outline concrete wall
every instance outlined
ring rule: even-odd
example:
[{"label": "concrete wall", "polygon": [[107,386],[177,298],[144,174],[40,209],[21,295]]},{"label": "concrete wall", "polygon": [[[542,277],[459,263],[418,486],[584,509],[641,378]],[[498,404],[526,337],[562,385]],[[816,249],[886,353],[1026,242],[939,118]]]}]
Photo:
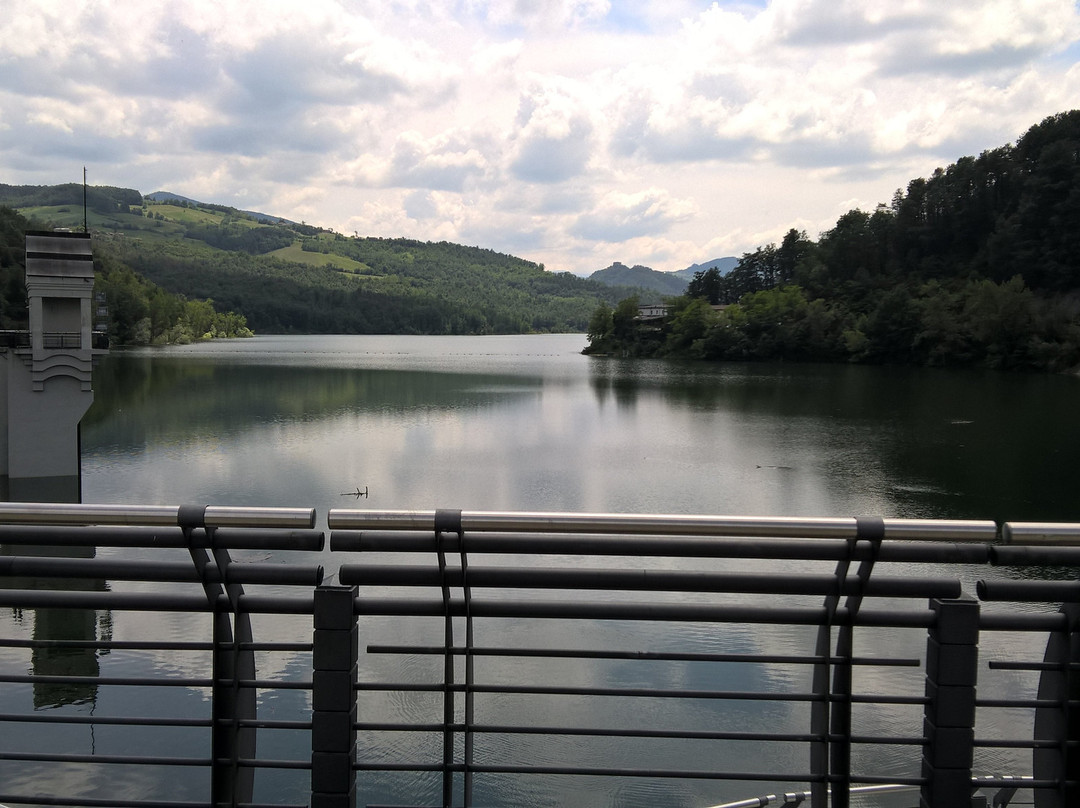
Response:
[{"label": "concrete wall", "polygon": [[80,462],[78,429],[81,419],[93,402],[93,391],[84,390],[79,379],[66,375],[46,379],[41,391],[34,391],[30,369],[19,359],[9,359],[7,370],[7,474],[11,477],[57,477],[78,475]]}]

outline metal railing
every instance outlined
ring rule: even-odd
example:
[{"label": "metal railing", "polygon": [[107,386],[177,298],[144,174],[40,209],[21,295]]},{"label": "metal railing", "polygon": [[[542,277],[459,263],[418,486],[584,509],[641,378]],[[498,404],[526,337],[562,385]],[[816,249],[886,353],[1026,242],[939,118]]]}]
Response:
[{"label": "metal railing", "polygon": [[[1080,525],[889,519],[813,519],[331,509],[329,554],[287,562],[287,551],[320,552],[324,543],[311,510],[94,506],[0,505],[0,608],[90,610],[99,615],[178,613],[206,616],[206,637],[131,639],[0,636],[0,707],[5,688],[182,688],[203,711],[198,717],[4,710],[0,726],[0,804],[149,806],[282,804],[275,771],[308,778],[298,803],[319,806],[370,805],[595,804],[642,782],[651,802],[686,805],[777,804],[785,792],[816,807],[866,804],[862,796],[911,788],[909,805],[974,806],[985,791],[1000,806],[1025,800],[1042,808],[1080,804],[1079,634]],[[11,728],[155,725],[160,732],[197,731],[199,755],[32,751]],[[131,767],[155,772],[208,771],[203,797],[161,798],[151,791],[103,798],[49,789],[49,767]],[[202,676],[105,672],[9,672],[8,656],[85,649],[95,654],[152,652],[160,663],[182,653],[203,652],[209,670]],[[34,791],[19,790],[2,777],[3,765],[38,766]],[[109,548],[102,558],[41,558],[32,554],[43,547]],[[301,715],[279,720],[272,712],[285,693],[302,694]],[[312,641],[298,642],[280,627],[285,618],[301,620]],[[768,790],[770,802],[731,799]],[[183,560],[157,560],[156,553],[178,553]],[[71,580],[102,582],[91,592]],[[338,584],[323,585],[323,565]]]},{"label": "metal railing", "polygon": [[[319,551],[325,534],[315,530],[313,509],[27,505],[0,505],[0,606],[11,610],[14,626],[32,621],[33,635],[15,630],[0,638],[0,660],[16,658],[16,666],[0,664],[0,692],[32,688],[33,709],[16,710],[8,699],[0,719],[0,803],[10,805],[165,806],[250,805],[257,770],[311,768],[309,759],[269,759],[256,755],[256,732],[268,728],[309,734],[311,721],[269,722],[258,718],[258,695],[281,689],[311,689],[310,680],[258,679],[255,657],[310,652],[311,643],[288,643],[252,636],[252,615],[312,615],[314,594],[324,575],[319,564],[235,562],[229,553],[254,548],[264,552]],[[128,780],[178,784],[192,778],[191,771],[206,773],[202,797],[196,800],[125,798],[125,779],[117,771],[129,772]],[[186,668],[202,669],[196,673],[155,670],[139,673],[140,664],[106,673],[98,667],[107,654],[156,659],[195,658]],[[138,629],[140,622],[157,623],[160,615],[198,616],[200,635],[174,639]],[[132,738],[113,743],[118,752],[100,752],[95,733],[122,727]],[[64,751],[79,728],[89,728],[92,748]],[[137,703],[155,708],[154,714],[130,714],[124,702],[147,690]],[[94,558],[100,548],[118,549],[106,558]],[[133,637],[115,638],[117,622]],[[90,713],[65,707],[90,704]],[[87,786],[105,783],[88,797]],[[12,672],[20,661],[30,672]],[[101,705],[109,705],[114,713],[99,713]],[[156,714],[167,703],[170,713]]]},{"label": "metal railing", "polygon": [[31,344],[31,336],[29,330],[0,330],[0,348],[29,348]]},{"label": "metal railing", "polygon": [[82,340],[82,333],[77,332],[42,332],[42,347],[48,349],[79,349],[83,347]]},{"label": "metal railing", "polygon": [[[42,337],[42,348],[55,350],[70,349],[79,349],[83,347],[81,332],[43,332]],[[30,330],[0,330],[0,348],[31,348],[32,336]],[[95,350],[109,350],[109,338],[104,328],[95,328],[91,333],[91,340],[90,347]]]}]

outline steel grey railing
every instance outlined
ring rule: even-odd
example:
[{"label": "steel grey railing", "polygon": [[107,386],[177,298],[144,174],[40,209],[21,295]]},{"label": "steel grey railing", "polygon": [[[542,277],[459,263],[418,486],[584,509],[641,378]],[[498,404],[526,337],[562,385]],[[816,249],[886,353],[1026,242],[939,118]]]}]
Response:
[{"label": "steel grey railing", "polygon": [[[694,784],[698,805],[715,805],[734,793],[803,794],[817,808],[906,785],[925,806],[971,805],[974,788],[995,788],[995,805],[1009,805],[1017,788],[1040,808],[1076,805],[1080,796],[1078,690],[1080,525],[856,518],[825,519],[488,512],[331,510],[329,556],[311,509],[0,504],[0,606],[19,616],[29,610],[94,615],[86,637],[0,635],[0,704],[6,687],[87,700],[99,692],[154,687],[189,695],[195,714],[155,716],[6,708],[0,712],[0,803],[11,805],[197,806],[283,804],[274,777],[309,778],[297,802],[318,808],[358,804],[465,805],[517,803],[521,785],[501,792],[508,779],[534,785],[641,781]],[[164,755],[135,747],[116,754],[30,749],[19,729],[81,728],[140,727],[199,736],[193,748]],[[152,790],[105,799],[48,775],[71,768],[89,773],[139,767],[143,784],[190,770],[206,777],[203,796],[163,798]],[[161,659],[200,653],[204,668],[162,676],[97,665],[106,654],[147,652]],[[179,639],[135,632],[153,614],[200,615],[197,634]],[[311,700],[298,717],[278,718],[270,708],[288,692]],[[30,787],[3,777],[4,766],[30,766],[42,772]],[[276,625],[286,618],[310,622],[310,641],[284,636]],[[80,669],[49,668],[53,652],[89,655]],[[786,723],[725,719],[751,709],[790,716]],[[912,764],[899,774],[877,767],[884,748]],[[727,749],[758,750],[740,763],[723,763]],[[575,786],[557,785],[538,800],[549,803]],[[266,733],[286,733],[292,742],[260,742]],[[681,715],[695,720],[658,722],[654,715]],[[753,681],[754,672],[769,673],[769,687]],[[293,551],[320,554],[289,562]],[[338,584],[322,584],[324,565]],[[1007,757],[1018,770],[992,765]]]},{"label": "steel grey railing", "polygon": [[[117,806],[253,805],[254,774],[260,770],[310,768],[310,758],[275,760],[257,756],[256,732],[271,729],[309,733],[310,720],[270,721],[259,718],[257,692],[311,687],[311,681],[257,679],[255,655],[310,653],[312,643],[255,642],[250,615],[313,614],[313,596],[324,575],[320,564],[234,561],[229,552],[253,548],[276,552],[322,550],[325,535],[315,530],[313,509],[93,506],[0,504],[0,604],[19,617],[33,609],[34,637],[0,636],[0,650],[27,659],[29,672],[12,673],[9,666],[0,667],[0,687],[33,687],[35,709],[0,713],[0,763],[10,774],[0,777],[0,803],[8,805]],[[31,729],[59,746],[63,729],[126,727],[135,732],[197,733],[200,739],[189,752],[164,755],[132,746],[117,754],[28,750]],[[116,793],[101,798],[57,787],[65,780],[48,774],[76,770],[82,783],[109,779],[111,771],[139,769],[152,781],[168,782],[180,772],[205,771],[207,789],[199,801],[122,798],[126,785],[116,777]],[[109,688],[123,694],[148,688],[187,692],[179,715],[77,714],[43,708],[97,700]],[[137,628],[140,614],[205,614],[210,626],[202,636],[175,641],[147,635],[121,640],[97,632],[98,616],[133,615],[127,622]],[[200,675],[104,675],[98,667],[100,657],[114,653],[153,653],[162,657],[192,655],[202,659]],[[58,613],[90,616],[85,636],[41,636],[37,624]],[[13,767],[41,767],[42,773],[33,784],[16,787]],[[124,553],[139,551],[139,558],[96,557],[99,548],[123,548]],[[149,583],[139,591],[113,591],[122,582]],[[153,557],[165,551],[169,561]]]},{"label": "steel grey railing", "polygon": [[[525,513],[331,510],[331,550],[362,553],[360,564],[344,563],[338,580],[358,588],[355,609],[362,622],[384,615],[403,621],[442,617],[445,635],[442,644],[369,644],[362,656],[367,670],[380,655],[443,657],[442,677],[425,683],[360,679],[361,704],[377,692],[425,691],[443,698],[443,721],[361,722],[356,727],[370,739],[381,733],[435,733],[442,737],[440,758],[388,764],[365,757],[363,743],[356,768],[362,779],[371,772],[442,772],[441,805],[472,804],[479,777],[606,777],[809,784],[812,804],[845,806],[866,787],[889,784],[914,786],[926,805],[961,805],[972,794],[976,750],[1038,749],[1042,766],[1025,784],[1041,807],[1070,805],[1077,796],[1076,731],[1041,720],[1031,738],[975,738],[975,710],[1003,709],[1068,715],[1072,697],[1066,683],[1037,699],[975,699],[981,632],[1072,632],[1066,613],[985,612],[957,575],[957,569],[1010,563],[1029,572],[1038,565],[1078,565],[1080,550],[1062,545],[1080,537],[1080,526],[1007,526],[1009,540],[1056,541],[1056,547],[996,546],[999,531],[993,522],[880,519],[817,519]],[[597,620],[751,626],[806,626],[817,630],[817,645],[802,654],[663,652],[635,649],[590,649],[486,642],[504,620],[555,622]],[[477,720],[511,699],[534,697],[554,700],[586,697],[602,702],[639,700],[810,705],[802,730],[772,731],[766,725],[716,731],[641,726],[528,724],[515,721],[514,707],[501,707],[509,721]],[[563,685],[557,682],[489,679],[476,674],[478,662],[506,658],[575,660],[582,668],[611,660],[809,668],[811,687],[776,692],[715,688]],[[660,767],[647,757],[616,765],[584,764],[570,756],[557,764],[552,753],[572,737],[671,740],[701,743],[803,744],[807,768],[700,768]],[[927,630],[926,652],[915,657],[855,653],[856,638],[888,629]],[[898,777],[853,766],[852,752],[884,746],[909,747],[911,759],[924,761],[918,775]],[[858,687],[861,669],[922,666],[926,684],[917,694],[871,691]],[[852,711],[876,706],[917,709],[919,718],[904,734],[867,734],[852,721]],[[542,735],[552,740],[544,762],[510,763],[500,759],[495,740]],[[1060,652],[1048,661],[989,660],[988,670],[1064,671],[1063,683],[1074,679]],[[819,569],[784,572],[725,570],[724,562],[738,559],[802,561]],[[1060,602],[1080,595],[1080,586],[1055,584],[1050,588],[1022,590],[1028,600]],[[978,781],[984,786],[1014,787],[1010,778]],[[992,581],[977,587],[990,592],[1004,582]],[[403,553],[429,562],[402,562]]]}]

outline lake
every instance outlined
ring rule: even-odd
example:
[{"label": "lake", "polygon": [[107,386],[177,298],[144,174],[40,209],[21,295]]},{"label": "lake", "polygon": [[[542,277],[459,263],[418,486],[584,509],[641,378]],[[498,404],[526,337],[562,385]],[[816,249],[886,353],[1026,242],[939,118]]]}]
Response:
[{"label": "lake", "polygon": [[[82,426],[82,489],[87,503],[266,505],[316,507],[322,529],[329,509],[343,507],[805,516],[861,516],[1080,521],[1080,378],[965,371],[825,365],[697,364],[582,357],[583,335],[471,337],[269,336],[169,348],[114,351],[94,373],[95,403]],[[492,777],[479,787],[478,802],[535,805],[704,805],[765,792],[757,785],[601,780],[522,782]],[[775,653],[810,653],[813,633],[782,626],[752,636],[740,626],[651,627],[579,622],[559,642],[582,647],[677,648],[729,653],[767,646]],[[805,715],[768,702],[685,706],[673,715],[658,700],[644,700],[616,720],[670,720],[685,728],[806,726]],[[81,631],[121,639],[145,635],[148,626],[163,639],[186,639],[192,632],[187,620],[118,614],[91,616]],[[48,726],[27,731],[18,742],[99,755],[122,751],[131,740],[109,726],[57,736]],[[746,665],[727,682],[687,664],[683,683],[715,688],[805,688],[800,673]],[[121,650],[91,661],[103,675],[131,672],[188,673],[188,662],[173,655]],[[140,697],[115,688],[33,707],[104,715],[146,712]],[[199,798],[199,782],[147,783],[137,777],[100,784],[92,794],[165,799]],[[377,801],[418,804],[437,800],[438,776],[416,776],[403,791],[398,778],[368,779]],[[549,661],[548,676],[560,681],[583,675],[609,685],[666,686],[607,662],[582,673]],[[259,774],[256,800],[304,801],[304,773]],[[918,656],[926,649],[924,631],[897,638],[862,634],[866,650]],[[271,692],[260,695],[260,716],[303,718],[304,695]],[[576,701],[567,706],[539,701],[515,710],[513,721],[557,722],[559,708],[587,714],[596,704]],[[866,684],[877,693],[896,688],[922,693],[921,670],[893,670]],[[438,678],[430,662],[408,657],[387,662],[390,677]],[[877,772],[904,777],[918,772],[918,762],[885,753],[868,764]],[[398,621],[383,618],[365,624],[365,642],[400,641]],[[1030,771],[1030,759],[1002,750],[978,762],[995,770]],[[418,708],[412,700],[389,697],[369,709],[391,720]],[[25,710],[30,688],[0,688],[0,712]],[[272,628],[278,641],[310,640],[310,624],[292,620]],[[378,751],[388,759],[416,759],[419,751],[402,738]],[[920,717],[882,709],[865,720],[921,725]],[[0,669],[25,670],[23,652],[0,650]],[[277,749],[272,734],[259,750],[272,757],[304,757],[305,750]],[[0,630],[30,636],[30,624],[0,614]],[[604,758],[603,740],[579,743],[578,755]],[[1018,678],[1004,673],[1003,694],[1026,693]],[[439,624],[407,640],[440,643]],[[498,634],[529,633],[534,626],[484,627]],[[1042,651],[1017,645],[1006,650],[1019,659]],[[318,558],[332,576],[339,559],[323,552]],[[33,783],[34,767],[24,765],[19,775]],[[806,766],[801,749],[790,766]],[[133,586],[110,581],[114,592]]]},{"label": "lake", "polygon": [[466,337],[382,336],[271,336],[110,354],[95,373],[95,404],[83,422],[83,499],[87,502],[314,506],[324,521],[327,509],[358,504],[341,494],[366,488],[363,507],[825,516],[863,515],[1080,521],[1080,378],[978,371],[823,365],[700,364],[584,357],[582,335]]}]

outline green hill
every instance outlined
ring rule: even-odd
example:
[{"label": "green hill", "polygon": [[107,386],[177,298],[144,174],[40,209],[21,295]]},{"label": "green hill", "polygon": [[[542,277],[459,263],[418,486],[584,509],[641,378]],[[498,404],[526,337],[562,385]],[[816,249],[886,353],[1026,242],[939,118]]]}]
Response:
[{"label": "green hill", "polygon": [[[584,331],[590,312],[601,301],[613,302],[620,292],[566,273],[549,273],[533,262],[475,247],[401,239],[347,237],[325,229],[156,192],[153,199],[130,189],[99,187],[88,189],[87,221],[94,236],[94,251],[104,268],[129,271],[168,292],[189,298],[210,299],[217,309],[235,311],[259,332],[468,334]],[[82,186],[0,186],[0,204],[9,206],[41,225],[82,229]],[[110,307],[123,316],[124,300],[110,300]]]},{"label": "green hill", "polygon": [[[170,293],[142,277],[106,253],[94,256],[95,290],[105,293],[108,304],[108,332],[112,342],[119,345],[194,341],[222,337],[251,336],[243,317],[233,312],[216,310],[210,301],[193,299]],[[27,328],[27,316],[24,271],[25,232],[52,226],[56,220],[75,216],[63,199],[43,199],[39,196],[33,202],[56,201],[55,205],[38,204],[29,206],[36,218],[28,219],[13,208],[0,204],[0,328],[20,330]],[[117,215],[111,211],[107,214],[86,210],[86,219]],[[80,204],[79,217],[83,215]]]}]

